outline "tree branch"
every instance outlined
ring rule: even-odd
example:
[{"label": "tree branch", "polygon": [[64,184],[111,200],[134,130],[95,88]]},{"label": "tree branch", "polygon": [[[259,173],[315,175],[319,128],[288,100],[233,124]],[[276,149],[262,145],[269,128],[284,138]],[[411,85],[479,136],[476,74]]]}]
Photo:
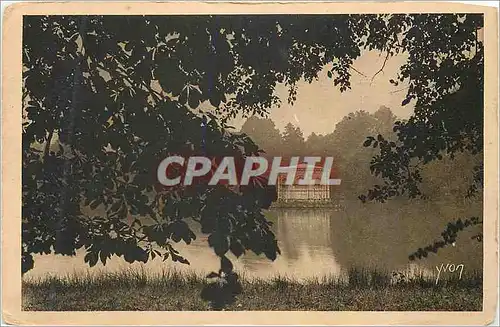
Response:
[{"label": "tree branch", "polygon": [[351,65],[350,64],[350,68],[360,75],[364,77],[368,77],[367,76],[355,68]]},{"label": "tree branch", "polygon": [[50,131],[46,140],[46,142],[44,150],[44,159],[43,157],[44,162],[45,162],[48,155],[49,154],[50,146],[54,131],[52,131],[54,130]]},{"label": "tree branch", "polygon": [[409,89],[409,86],[407,86],[407,87],[393,91],[389,92],[391,94],[397,93],[405,90]]},{"label": "tree branch", "polygon": [[388,50],[382,66],[373,76],[371,79],[371,84],[375,78],[379,73],[383,72],[383,70],[385,67],[389,57],[390,53]]}]

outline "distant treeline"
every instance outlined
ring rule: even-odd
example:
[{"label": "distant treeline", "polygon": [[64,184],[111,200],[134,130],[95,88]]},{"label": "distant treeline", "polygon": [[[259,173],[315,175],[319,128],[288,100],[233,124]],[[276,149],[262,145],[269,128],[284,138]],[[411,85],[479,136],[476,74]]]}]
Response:
[{"label": "distant treeline", "polygon": [[[281,133],[271,119],[253,116],[247,119],[240,131],[249,135],[252,139],[267,156],[333,156],[339,176],[342,180],[341,191],[337,193],[345,198],[354,199],[375,184],[382,184],[383,180],[372,175],[370,169],[370,163],[374,155],[378,154],[377,149],[362,146],[367,136],[376,136],[380,134],[392,141],[397,142],[397,135],[393,131],[394,124],[398,119],[389,108],[383,106],[373,113],[361,110],[349,114],[332,128],[333,132],[325,135],[313,133],[306,138],[300,128],[289,122]],[[422,188],[428,197],[449,196],[455,199],[463,198],[472,179],[471,172],[472,168],[479,158],[464,153],[455,156],[455,161],[443,153],[443,159],[423,165],[421,171],[423,179]]]}]

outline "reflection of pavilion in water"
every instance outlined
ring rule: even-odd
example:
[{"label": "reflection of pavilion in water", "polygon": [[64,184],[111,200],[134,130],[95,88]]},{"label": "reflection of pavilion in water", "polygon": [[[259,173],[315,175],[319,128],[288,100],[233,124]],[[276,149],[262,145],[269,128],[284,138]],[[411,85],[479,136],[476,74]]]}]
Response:
[{"label": "reflection of pavilion in water", "polygon": [[276,210],[277,216],[277,227],[276,234],[282,248],[284,256],[295,259],[299,256],[298,249],[304,246],[312,250],[320,248],[326,250],[330,248],[331,244],[331,212],[324,210],[288,209],[280,209]]},{"label": "reflection of pavilion in water", "polygon": [[323,209],[287,208],[274,208],[268,214],[274,223],[273,230],[278,240],[281,252],[276,261],[272,262],[261,257],[254,256],[250,253],[241,258],[238,263],[245,272],[262,277],[273,277],[280,275],[301,279],[306,278],[336,275],[340,273],[340,266],[336,260],[331,245],[332,211]]}]

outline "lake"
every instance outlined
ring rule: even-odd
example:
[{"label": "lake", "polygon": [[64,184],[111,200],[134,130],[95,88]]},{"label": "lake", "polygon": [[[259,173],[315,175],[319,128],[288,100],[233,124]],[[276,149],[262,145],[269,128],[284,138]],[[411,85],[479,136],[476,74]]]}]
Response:
[{"label": "lake", "polygon": [[[273,262],[249,252],[238,259],[233,257],[236,270],[248,277],[268,278],[280,275],[298,279],[319,278],[325,276],[338,275],[343,271],[352,267],[365,268],[374,268],[388,272],[415,269],[430,273],[436,272],[436,265],[452,263],[464,265],[464,274],[470,271],[482,269],[482,243],[470,239],[478,230],[473,228],[461,234],[455,245],[445,248],[423,260],[412,262],[408,261],[408,255],[419,248],[439,239],[440,233],[449,221],[475,214],[481,211],[481,204],[448,205],[437,203],[414,204],[408,201],[389,204],[352,205],[342,210],[328,209],[301,209],[283,208],[266,211],[267,218],[273,222],[273,229],[277,237],[282,254]],[[25,277],[43,277],[49,274],[60,276],[81,272],[95,273],[103,271],[118,271],[132,267],[154,272],[171,269],[205,274],[213,270],[218,270],[219,260],[208,246],[206,235],[200,235],[191,245],[180,243],[175,247],[191,262],[190,266],[159,259],[152,260],[145,264],[141,263],[128,264],[121,258],[114,256],[104,267],[101,262],[91,269],[83,261],[85,250],[79,251],[75,257],[65,257],[57,255],[35,255],[35,266]]]}]

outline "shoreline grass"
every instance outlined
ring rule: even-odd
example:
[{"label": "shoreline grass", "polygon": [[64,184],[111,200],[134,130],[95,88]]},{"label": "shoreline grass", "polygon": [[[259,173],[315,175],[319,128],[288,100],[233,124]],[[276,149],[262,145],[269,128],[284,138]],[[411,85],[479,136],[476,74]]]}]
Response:
[{"label": "shoreline grass", "polygon": [[[277,310],[294,311],[299,310],[324,311],[482,311],[482,273],[476,272],[457,278],[441,279],[437,285],[434,278],[420,274],[410,277],[400,273],[392,274],[375,270],[361,269],[350,269],[343,277],[335,276],[311,279],[301,281],[291,278],[280,276],[270,279],[249,278],[244,276],[240,278],[243,290],[236,298],[235,302],[225,307],[224,310]],[[128,270],[117,273],[85,274],[75,274],[64,277],[48,277],[41,279],[24,279],[22,287],[22,297],[23,311],[181,311],[185,310],[196,311],[211,310],[210,304],[200,297],[200,292],[210,282],[201,275],[165,271],[155,274],[151,274],[143,270]]]}]

